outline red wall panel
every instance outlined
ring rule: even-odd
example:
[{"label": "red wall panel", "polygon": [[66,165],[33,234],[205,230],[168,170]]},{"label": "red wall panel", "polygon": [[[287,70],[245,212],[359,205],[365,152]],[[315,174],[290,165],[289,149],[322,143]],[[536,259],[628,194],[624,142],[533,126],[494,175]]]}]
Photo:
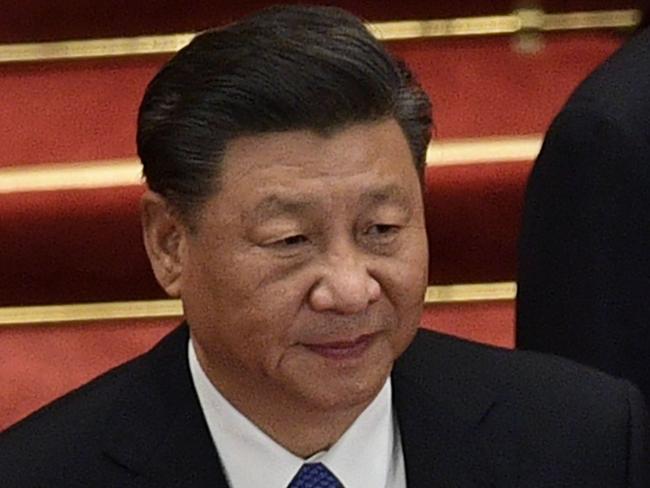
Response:
[{"label": "red wall panel", "polygon": [[[188,2],[173,0],[23,0],[3,3],[0,19],[0,42],[30,42],[52,40],[129,36],[149,34],[197,31],[232,21],[250,12],[277,2],[266,0],[244,0],[236,2],[208,0],[195,0]],[[421,0],[404,0],[397,2],[390,0],[340,0],[318,1],[312,0],[288,1],[279,3],[312,3],[334,5],[347,9],[364,18],[373,21],[405,19],[422,19],[467,16],[505,14],[522,5],[533,4],[541,7],[548,11],[563,11],[630,8],[642,4],[643,0],[540,0],[536,1],[506,0],[427,1]]]},{"label": "red wall panel", "polygon": [[[543,132],[575,86],[621,43],[621,37],[612,34],[560,34],[544,36],[545,48],[536,54],[524,54],[514,51],[511,37],[447,39],[392,42],[390,48],[410,63],[433,100],[438,138],[450,138],[521,134]],[[66,162],[134,156],[135,152],[135,117],[144,88],[164,60],[160,56],[86,61],[57,62],[27,65],[3,65],[0,74],[0,96],[3,100],[0,116],[0,166],[62,161]]]},{"label": "red wall panel", "polygon": [[160,58],[142,57],[138,58],[104,59],[85,61],[57,62],[25,65],[19,64],[0,66],[0,95],[4,100],[0,114],[0,148],[0,165],[69,161],[80,161],[131,156],[135,154],[135,122],[138,105],[148,81],[155,73],[162,62]]},{"label": "red wall panel", "polygon": [[391,49],[409,62],[432,99],[438,138],[453,138],[538,133],[544,131],[578,83],[620,45],[622,38],[611,33],[593,33],[544,35],[543,48],[533,55],[519,52],[513,47],[516,37],[489,37],[453,39],[418,40],[392,43]]}]

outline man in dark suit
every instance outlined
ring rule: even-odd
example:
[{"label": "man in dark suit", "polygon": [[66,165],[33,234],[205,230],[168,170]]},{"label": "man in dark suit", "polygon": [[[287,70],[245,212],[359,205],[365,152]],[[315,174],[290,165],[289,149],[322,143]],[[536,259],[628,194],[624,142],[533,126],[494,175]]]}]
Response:
[{"label": "man in dark suit", "polygon": [[519,249],[517,325],[517,347],[555,353],[601,369],[608,373],[629,379],[638,385],[646,398],[650,398],[650,301],[647,296],[650,289],[650,164],[650,28],[637,34],[581,84],[552,124],[530,178],[527,190]]},{"label": "man in dark suit", "polygon": [[187,322],[145,355],[110,372],[19,423],[0,438],[2,486],[131,486],[402,488],[515,486],[592,487],[645,487],[648,455],[644,403],[632,385],[563,360],[491,348],[417,329],[427,280],[427,247],[421,188],[431,121],[429,101],[406,68],[395,61],[355,18],[340,10],[317,7],[284,7],[269,9],[223,29],[202,34],[176,56],[149,84],[139,114],[138,147],[149,189],[142,202],[145,244],[158,281],[171,296],[181,297]]}]

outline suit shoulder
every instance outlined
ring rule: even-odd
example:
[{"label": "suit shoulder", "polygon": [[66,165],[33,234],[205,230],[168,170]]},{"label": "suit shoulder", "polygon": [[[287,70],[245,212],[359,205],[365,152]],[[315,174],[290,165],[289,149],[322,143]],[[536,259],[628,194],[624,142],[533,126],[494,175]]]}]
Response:
[{"label": "suit shoulder", "polygon": [[[519,459],[521,480],[557,480],[556,484],[549,482],[548,486],[623,486],[646,486],[648,446],[647,416],[644,403],[638,389],[625,380],[618,379],[560,357],[525,351],[510,350],[487,346],[435,333],[422,331],[396,367],[403,392],[418,392],[419,398],[426,398],[421,411],[440,411],[441,403],[451,419],[458,415],[468,416],[484,439],[489,439],[489,449],[498,449],[503,459]],[[582,485],[586,479],[594,481]]]},{"label": "suit shoulder", "polygon": [[620,397],[628,398],[630,387],[629,383],[561,357],[529,351],[512,350],[481,344],[442,334],[422,330],[403,358],[409,365],[408,369],[417,371],[423,381],[428,381],[428,376],[439,375],[441,371],[453,376],[455,381],[468,387],[487,388],[512,398],[520,397],[527,400],[537,397],[547,406],[552,400],[562,404],[570,399],[574,402],[602,406],[605,398]]},{"label": "suit shoulder", "polygon": [[594,112],[602,114],[615,120],[619,123],[629,127],[648,121],[648,110],[650,106],[650,99],[646,95],[650,89],[650,29],[646,29],[629,40],[583,81],[570,98],[567,104],[567,108],[578,106],[591,107]]}]

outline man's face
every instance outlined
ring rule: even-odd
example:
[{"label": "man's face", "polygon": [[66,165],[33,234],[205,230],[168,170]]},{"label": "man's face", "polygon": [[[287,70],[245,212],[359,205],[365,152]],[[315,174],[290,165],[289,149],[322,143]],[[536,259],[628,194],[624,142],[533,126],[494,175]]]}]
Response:
[{"label": "man's face", "polygon": [[412,341],[420,318],[427,277],[427,248],[420,184],[405,137],[394,119],[381,122],[354,125],[326,137],[305,130],[236,138],[227,148],[220,188],[202,209],[196,231],[187,238],[180,289],[185,311],[202,364],[217,387],[237,405],[254,402],[260,408],[271,405],[310,410],[332,410],[362,405],[372,400],[388,376],[394,361]]}]

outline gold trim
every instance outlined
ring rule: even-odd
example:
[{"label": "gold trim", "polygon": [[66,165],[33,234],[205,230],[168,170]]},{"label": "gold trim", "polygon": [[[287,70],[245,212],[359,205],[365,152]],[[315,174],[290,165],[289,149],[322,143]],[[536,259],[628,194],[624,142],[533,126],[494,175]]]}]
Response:
[{"label": "gold trim", "polygon": [[88,162],[86,163],[69,163],[34,165],[26,165],[4,168],[0,168],[0,194],[34,191],[45,191],[79,189],[102,188],[120,186],[138,185],[142,183],[141,168],[138,159],[130,158]]},{"label": "gold trim", "polygon": [[555,14],[545,14],[543,18],[542,30],[547,32],[554,31],[583,30],[590,29],[629,29],[636,28],[641,21],[642,13],[640,10],[632,9],[624,10],[590,11]]},{"label": "gold trim", "polygon": [[541,148],[543,140],[543,134],[534,134],[525,136],[493,137],[452,139],[432,141],[428,147],[426,158],[428,166],[440,166],[464,164],[524,161],[531,161],[536,158]]},{"label": "gold trim", "polygon": [[179,34],[117,38],[112,38],[35,43],[0,44],[0,63],[45,61],[86,58],[97,58],[141,55],[170,54],[176,52],[189,43],[195,34],[190,33],[179,33]]},{"label": "gold trim", "polygon": [[425,304],[429,305],[434,304],[485,301],[508,300],[514,300],[516,296],[517,286],[515,282],[494,282],[492,283],[464,284],[439,286],[431,286],[427,287],[425,298]]},{"label": "gold trim", "polygon": [[[538,9],[520,9],[506,15],[426,20],[367,23],[368,28],[381,40],[390,41],[419,38],[501,35],[532,31],[562,31],[592,29],[609,29],[634,28],[640,23],[641,11],[632,9],[573,12],[548,14]],[[178,33],[178,34],[124,38],[115,38],[38,43],[5,44],[0,46],[0,63],[125,56],[174,53],[192,40],[194,33]]]},{"label": "gold trim", "polygon": [[383,41],[391,41],[422,38],[456,37],[465,36],[509,34],[518,32],[521,23],[516,14],[509,15],[472,17],[430,20],[399,21],[370,23],[366,24],[370,31],[379,39]]},{"label": "gold trim", "polygon": [[[23,165],[0,168],[0,194],[36,191],[52,191],[138,185],[142,183],[140,162],[137,158],[126,158],[100,161],[35,165]],[[542,135],[457,139],[453,139],[431,142],[427,152],[427,164],[433,166],[520,161],[532,161],[537,155],[542,143]]]},{"label": "gold trim", "polygon": [[137,301],[58,305],[11,307],[0,307],[0,326],[28,324],[42,324],[87,321],[95,321],[121,319],[170,318],[182,316],[182,306],[179,300],[156,300],[154,301]]},{"label": "gold trim", "polygon": [[[168,318],[180,318],[183,314],[181,302],[177,300],[166,300],[119,302],[60,305],[9,307],[0,307],[0,326],[35,325],[44,324],[85,322],[90,321]],[[516,295],[516,284],[512,282],[497,282],[492,283],[438,286],[431,286],[427,288],[425,299],[427,305],[446,303],[456,303],[481,301],[512,300]]]}]

